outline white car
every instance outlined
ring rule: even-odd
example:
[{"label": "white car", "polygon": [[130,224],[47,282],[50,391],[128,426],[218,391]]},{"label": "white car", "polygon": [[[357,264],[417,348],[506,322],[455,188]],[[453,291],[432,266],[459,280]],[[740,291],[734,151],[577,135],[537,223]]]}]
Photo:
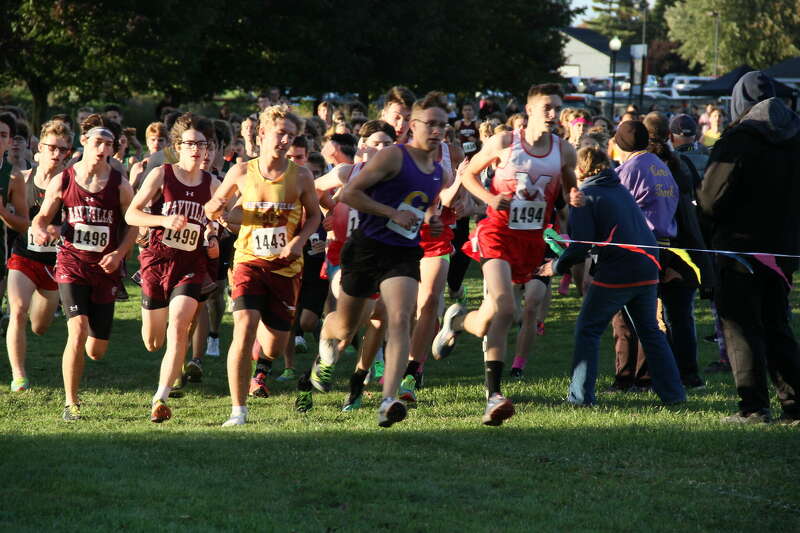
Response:
[{"label": "white car", "polygon": [[684,95],[684,93],[701,85],[706,82],[714,79],[713,77],[693,76],[679,76],[674,79],[671,88],[671,93],[673,98],[677,98]]}]

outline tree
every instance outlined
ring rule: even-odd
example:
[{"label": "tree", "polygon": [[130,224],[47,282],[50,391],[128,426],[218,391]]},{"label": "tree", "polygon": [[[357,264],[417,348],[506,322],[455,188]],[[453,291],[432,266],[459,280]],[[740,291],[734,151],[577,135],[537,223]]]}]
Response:
[{"label": "tree", "polygon": [[680,43],[679,54],[693,66],[699,67],[706,73],[713,73],[715,57],[714,43],[715,35],[714,12],[719,18],[719,39],[718,44],[719,72],[725,72],[746,63],[757,69],[767,68],[778,61],[799,55],[798,34],[800,30],[800,12],[797,0],[692,0],[679,3],[666,10],[666,18],[669,28],[669,38]]},{"label": "tree", "polygon": [[641,42],[642,32],[642,10],[647,8],[647,4],[639,0],[593,0],[592,8],[598,15],[594,18],[586,21],[586,26],[602,34],[610,39],[616,36],[620,38],[624,44],[632,44]]}]

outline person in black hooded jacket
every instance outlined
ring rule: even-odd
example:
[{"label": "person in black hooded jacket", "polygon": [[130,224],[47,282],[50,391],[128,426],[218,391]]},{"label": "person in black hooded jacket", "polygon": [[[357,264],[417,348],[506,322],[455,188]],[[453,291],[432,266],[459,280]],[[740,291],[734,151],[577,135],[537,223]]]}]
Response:
[{"label": "person in black hooded jacket", "polygon": [[[753,71],[742,77],[734,88],[732,96],[732,124],[714,146],[698,197],[700,207],[711,228],[710,244],[713,249],[791,255],[800,255],[800,210],[796,204],[800,194],[800,118],[775,96],[773,80],[759,71]],[[792,275],[799,268],[796,258],[741,256],[751,268],[721,253],[717,258],[719,273],[715,295],[716,305],[722,321],[727,348],[740,401],[738,412],[722,420],[727,422],[754,423],[770,421],[767,373],[776,385],[783,412],[782,420],[800,424],[800,408],[796,396],[800,383],[800,358],[796,341],[789,324],[790,314],[788,299]]]}]

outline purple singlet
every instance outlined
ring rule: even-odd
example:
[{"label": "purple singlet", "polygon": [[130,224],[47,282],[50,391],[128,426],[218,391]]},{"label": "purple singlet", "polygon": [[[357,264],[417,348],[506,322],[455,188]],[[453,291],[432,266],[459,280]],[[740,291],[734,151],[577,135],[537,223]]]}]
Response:
[{"label": "purple singlet", "polygon": [[408,210],[417,215],[419,221],[409,230],[405,230],[384,217],[363,213],[359,213],[359,228],[365,236],[390,245],[408,247],[419,246],[419,229],[423,221],[423,214],[441,189],[443,172],[439,163],[434,163],[434,171],[428,175],[420,170],[403,145],[399,145],[403,155],[402,169],[393,179],[376,184],[365,191],[373,200],[400,210]]}]

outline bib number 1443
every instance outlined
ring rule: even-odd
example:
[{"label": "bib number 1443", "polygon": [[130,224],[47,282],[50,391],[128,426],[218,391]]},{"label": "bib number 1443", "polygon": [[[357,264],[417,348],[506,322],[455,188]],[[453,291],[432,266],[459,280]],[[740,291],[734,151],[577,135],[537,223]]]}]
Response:
[{"label": "bib number 1443", "polygon": [[278,255],[288,243],[288,238],[286,226],[274,228],[258,228],[252,231],[252,248],[255,255],[265,257]]}]

